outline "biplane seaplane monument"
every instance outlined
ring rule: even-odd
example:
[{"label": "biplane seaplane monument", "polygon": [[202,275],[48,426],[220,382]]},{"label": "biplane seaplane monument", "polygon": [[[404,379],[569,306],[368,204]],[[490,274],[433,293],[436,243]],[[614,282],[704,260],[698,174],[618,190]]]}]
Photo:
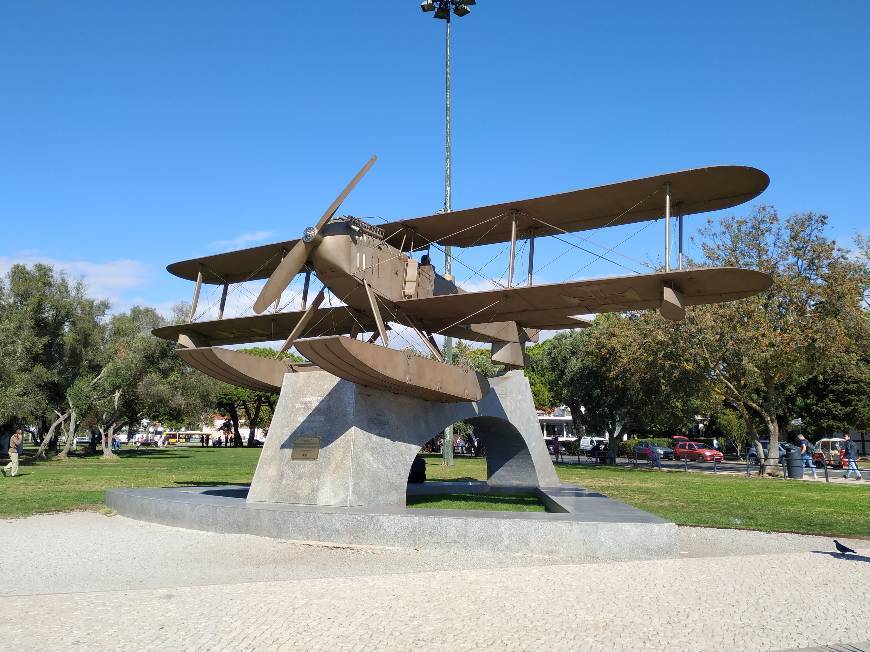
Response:
[{"label": "biplane seaplane monument", "polygon": [[[375,162],[373,156],[302,238],[170,264],[169,272],[195,282],[190,322],[156,329],[155,335],[179,343],[178,353],[192,366],[213,377],[246,388],[281,392],[250,490],[125,490],[109,492],[108,503],[123,513],[179,525],[299,539],[437,547],[475,545],[494,549],[594,557],[646,557],[674,553],[675,526],[654,516],[559,481],[540,432],[528,382],[523,373],[526,343],[537,341],[540,330],[580,328],[589,324],[578,315],[654,309],[670,320],[681,321],[688,306],[736,300],[766,290],[772,279],[759,271],[735,268],[682,268],[682,217],[735,206],[758,196],[769,183],[767,175],[752,167],[724,166],[695,169],[548,196],[374,225],[352,216],[335,216],[341,204]],[[673,215],[679,221],[679,268],[670,270],[670,241],[666,234],[664,272],[535,285],[533,279],[535,238],[665,218],[667,235]],[[486,447],[487,482],[461,485],[461,491],[538,492],[551,514],[431,512],[405,509],[410,467],[421,446],[450,424],[468,419]],[[507,285],[486,291],[466,292],[436,270],[427,254],[433,246],[465,247],[510,242]],[[506,371],[490,380],[465,367],[446,363],[434,335],[450,336],[490,345],[492,360]],[[228,290],[234,284],[266,278],[249,317],[223,318]],[[282,352],[294,347],[308,362],[253,356],[225,346],[283,340]],[[203,283],[222,287],[217,320],[194,321]],[[279,312],[280,297],[298,274],[305,274],[300,311]],[[425,355],[389,347],[396,324],[418,338]],[[514,275],[515,250],[520,239],[528,239],[528,274],[520,285]],[[309,290],[315,277],[323,286],[312,299]],[[323,307],[327,291],[339,305]],[[452,485],[439,482],[441,493]]]}]

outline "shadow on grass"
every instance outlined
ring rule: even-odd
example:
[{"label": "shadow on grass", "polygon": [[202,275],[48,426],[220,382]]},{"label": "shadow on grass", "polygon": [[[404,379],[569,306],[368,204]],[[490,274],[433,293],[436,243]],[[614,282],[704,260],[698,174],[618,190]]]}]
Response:
[{"label": "shadow on grass", "polygon": [[121,458],[154,457],[171,457],[174,459],[180,459],[189,458],[190,454],[182,454],[180,451],[155,448],[147,448],[143,449],[137,449],[116,451],[114,454]]},{"label": "shadow on grass", "polygon": [[431,482],[433,483],[446,482],[461,482],[465,481],[472,482],[484,482],[475,477],[469,476],[461,476],[463,477],[447,478],[427,478],[426,481],[427,483]]},{"label": "shadow on grass", "polygon": [[558,468],[569,469],[577,469],[587,471],[595,471],[618,470],[627,471],[636,470],[636,468],[650,468],[647,464],[636,467],[629,465],[612,465],[603,463],[587,462],[581,462],[580,464],[565,462],[557,462],[553,464]]},{"label": "shadow on grass", "polygon": [[835,558],[850,561],[855,561],[859,562],[870,563],[870,557],[856,554],[843,554],[838,552],[822,551],[815,551],[810,551],[814,554],[826,555]]},{"label": "shadow on grass", "polygon": [[222,481],[176,481],[175,486],[204,486],[212,487],[231,486],[237,486],[244,483],[238,483]]}]

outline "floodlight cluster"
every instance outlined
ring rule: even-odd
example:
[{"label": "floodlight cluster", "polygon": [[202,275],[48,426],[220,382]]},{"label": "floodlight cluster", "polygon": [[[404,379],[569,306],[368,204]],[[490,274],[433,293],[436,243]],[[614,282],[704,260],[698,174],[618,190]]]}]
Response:
[{"label": "floodlight cluster", "polygon": [[449,20],[451,8],[455,16],[462,17],[470,13],[470,6],[476,4],[476,0],[424,0],[421,4],[422,11],[427,12],[434,12],[434,18],[445,20]]}]

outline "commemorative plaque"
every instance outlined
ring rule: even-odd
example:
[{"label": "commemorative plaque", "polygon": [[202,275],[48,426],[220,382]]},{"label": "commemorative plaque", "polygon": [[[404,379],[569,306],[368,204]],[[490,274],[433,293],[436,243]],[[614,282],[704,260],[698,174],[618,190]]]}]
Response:
[{"label": "commemorative plaque", "polygon": [[294,441],[291,456],[291,460],[296,460],[313,461],[318,459],[320,447],[320,437],[299,437]]}]

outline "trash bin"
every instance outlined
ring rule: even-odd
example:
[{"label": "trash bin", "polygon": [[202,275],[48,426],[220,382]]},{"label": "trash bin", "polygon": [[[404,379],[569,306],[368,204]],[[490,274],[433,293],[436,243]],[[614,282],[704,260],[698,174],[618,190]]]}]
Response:
[{"label": "trash bin", "polygon": [[800,447],[790,446],[787,450],[786,457],[787,477],[794,479],[801,479],[803,476],[803,472],[804,466]]}]

